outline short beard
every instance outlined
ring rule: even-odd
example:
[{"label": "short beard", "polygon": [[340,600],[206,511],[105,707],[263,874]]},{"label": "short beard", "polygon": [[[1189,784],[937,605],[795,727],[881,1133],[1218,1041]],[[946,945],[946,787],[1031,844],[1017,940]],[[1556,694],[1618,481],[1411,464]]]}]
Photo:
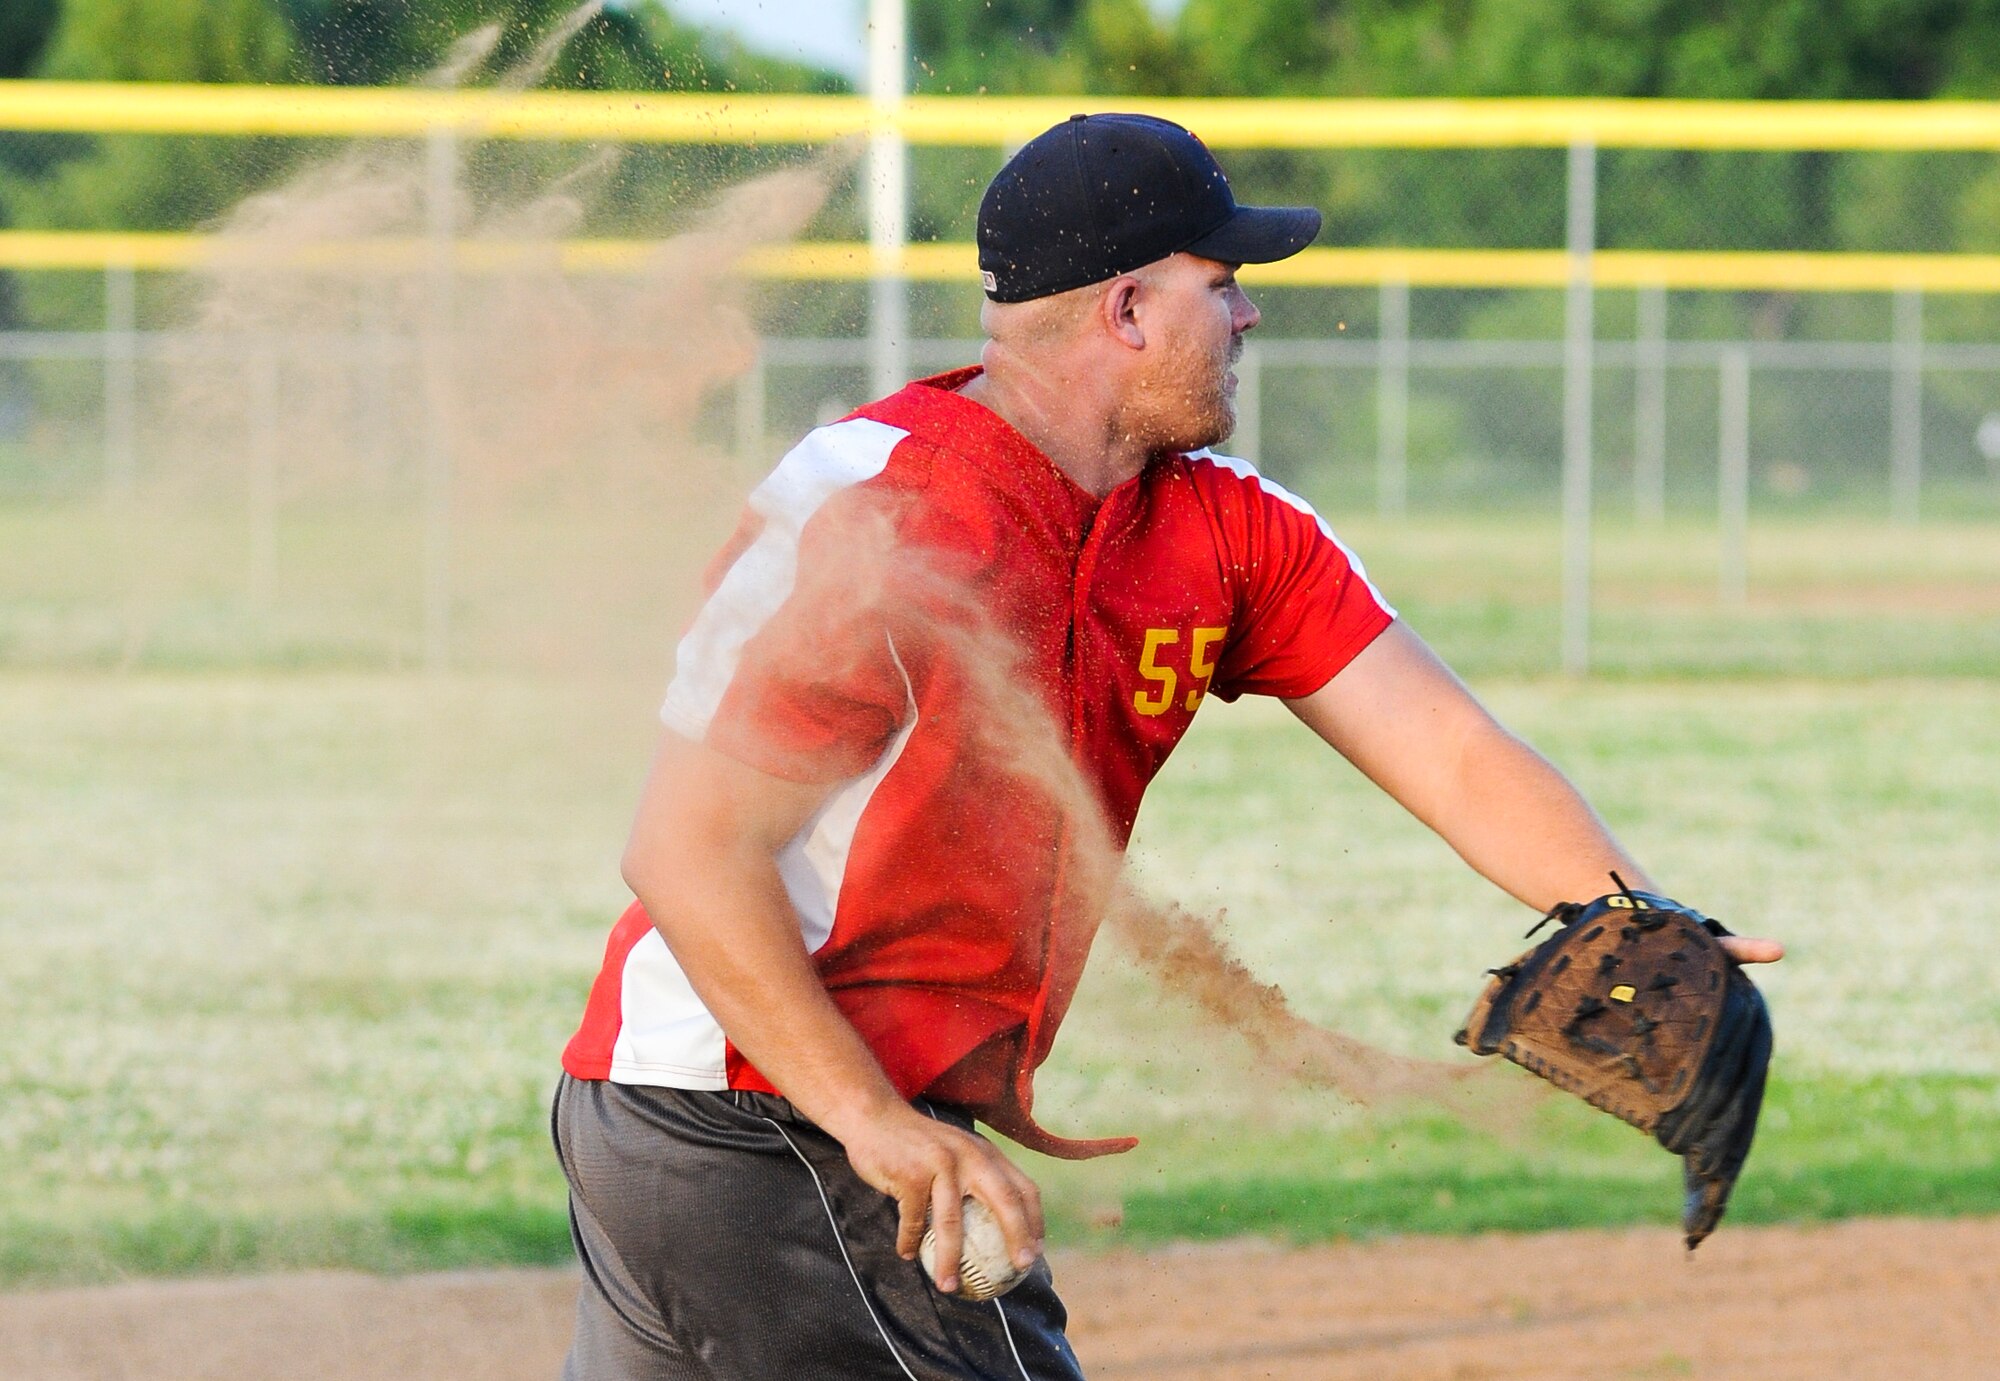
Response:
[{"label": "short beard", "polygon": [[1199,410],[1200,420],[1197,429],[1204,435],[1191,445],[1176,448],[1182,450],[1198,449],[1219,444],[1234,433],[1238,419],[1236,398],[1229,388],[1229,374],[1243,353],[1245,339],[1240,334],[1232,336],[1220,359],[1214,362],[1206,373],[1212,382]]},{"label": "short beard", "polygon": [[1151,391],[1157,401],[1128,417],[1131,430],[1144,436],[1154,454],[1188,453],[1218,444],[1233,434],[1239,414],[1228,387],[1228,371],[1241,356],[1245,340],[1235,334],[1220,355],[1206,354],[1177,358],[1162,364],[1163,384]]}]

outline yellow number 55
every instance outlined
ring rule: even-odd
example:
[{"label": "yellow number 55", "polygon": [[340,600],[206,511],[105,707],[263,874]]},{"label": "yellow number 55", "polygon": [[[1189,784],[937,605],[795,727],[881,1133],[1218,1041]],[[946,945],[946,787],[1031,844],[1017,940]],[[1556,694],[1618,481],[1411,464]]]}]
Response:
[{"label": "yellow number 55", "polygon": [[[1150,689],[1134,692],[1133,705],[1141,715],[1160,716],[1174,704],[1179,683],[1176,669],[1159,664],[1160,650],[1180,642],[1180,631],[1168,628],[1146,629],[1139,664],[1140,675],[1152,684]],[[1204,697],[1208,683],[1215,671],[1215,649],[1227,633],[1226,627],[1195,627],[1192,632],[1189,662],[1190,686],[1184,701],[1184,709],[1193,713]]]},{"label": "yellow number 55", "polygon": [[1192,642],[1190,654],[1190,673],[1196,684],[1187,694],[1184,708],[1191,712],[1197,708],[1205,694],[1207,686],[1215,671],[1214,646],[1221,641],[1227,632],[1226,627],[1195,627],[1192,632]]},{"label": "yellow number 55", "polygon": [[1173,703],[1178,678],[1173,668],[1157,666],[1156,658],[1160,648],[1179,642],[1179,631],[1172,629],[1150,628],[1145,631],[1139,669],[1142,676],[1155,684],[1156,690],[1152,696],[1143,690],[1134,693],[1133,705],[1142,715],[1159,716]]}]

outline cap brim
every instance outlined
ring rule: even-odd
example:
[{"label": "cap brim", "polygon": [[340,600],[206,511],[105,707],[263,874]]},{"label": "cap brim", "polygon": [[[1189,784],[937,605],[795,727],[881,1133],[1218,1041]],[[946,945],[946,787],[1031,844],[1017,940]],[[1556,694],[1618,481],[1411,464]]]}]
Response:
[{"label": "cap brim", "polygon": [[1239,206],[1233,215],[1218,228],[1184,247],[1184,252],[1227,263],[1270,263],[1290,257],[1308,246],[1317,237],[1322,225],[1321,213],[1315,208]]}]

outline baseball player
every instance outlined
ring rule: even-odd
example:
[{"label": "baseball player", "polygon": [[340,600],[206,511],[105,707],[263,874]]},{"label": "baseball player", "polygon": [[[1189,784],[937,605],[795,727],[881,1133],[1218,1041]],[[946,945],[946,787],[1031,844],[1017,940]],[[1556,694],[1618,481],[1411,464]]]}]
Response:
[{"label": "baseball player", "polygon": [[[1184,128],[1148,116],[1078,115],[1024,145],[985,191],[977,221],[987,343],[979,366],[919,381],[807,436],[756,490],[678,652],[660,741],[623,864],[637,900],[614,927],[579,1030],[567,1048],[552,1118],[584,1274],[569,1379],[1070,1381],[1081,1376],[1046,1264],[1037,1188],[974,1123],[1052,1156],[1082,1157],[1127,1149],[1130,1140],[1069,1141],[1036,1123],[1032,1087],[1076,987],[1103,899],[1076,885],[1078,840],[1062,813],[990,752],[996,701],[944,625],[961,595],[1008,650],[996,664],[1087,781],[1120,848],[1143,794],[1206,696],[1273,695],[1502,888],[1534,907],[1595,893],[1611,868],[1641,888],[1649,881],[1563,777],[1494,721],[1407,626],[1311,507],[1243,462],[1211,451],[1234,425],[1232,364],[1258,318],[1234,271],[1297,253],[1319,232],[1316,210],[1239,206],[1210,152]],[[990,1208],[1026,1281],[998,1300],[957,1298],[962,1195]],[[933,1278],[914,1259],[928,1217],[938,1242]],[[1771,942],[1737,940],[1738,958],[1776,958]]]}]

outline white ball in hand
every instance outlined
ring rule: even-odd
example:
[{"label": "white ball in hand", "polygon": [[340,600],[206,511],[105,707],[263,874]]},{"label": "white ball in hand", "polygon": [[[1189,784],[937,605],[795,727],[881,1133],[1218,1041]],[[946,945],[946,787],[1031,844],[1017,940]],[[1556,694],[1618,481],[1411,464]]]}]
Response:
[{"label": "white ball in hand", "polygon": [[[1028,1273],[1015,1264],[1009,1252],[1002,1229],[989,1208],[969,1195],[962,1200],[962,1242],[956,1296],[975,1301],[990,1299],[1009,1291]],[[929,1279],[936,1280],[936,1242],[933,1228],[927,1223],[919,1251],[920,1261]]]}]

